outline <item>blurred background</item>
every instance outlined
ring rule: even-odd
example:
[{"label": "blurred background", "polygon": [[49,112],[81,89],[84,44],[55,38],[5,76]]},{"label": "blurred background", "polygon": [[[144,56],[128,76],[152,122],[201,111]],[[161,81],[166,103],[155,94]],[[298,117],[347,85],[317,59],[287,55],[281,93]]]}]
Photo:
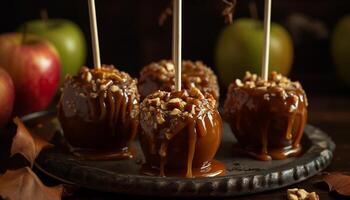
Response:
[{"label": "blurred background", "polygon": [[[294,47],[294,57],[290,77],[295,80],[301,81],[309,96],[325,95],[330,96],[336,95],[345,96],[350,95],[349,89],[344,82],[338,79],[335,66],[331,54],[331,35],[337,23],[341,18],[350,13],[350,0],[307,0],[301,1],[275,0],[272,7],[272,20],[282,25],[290,33]],[[171,17],[161,28],[158,24],[159,15],[169,4],[170,0],[118,0],[97,0],[96,4],[102,63],[112,64],[136,77],[143,66],[151,62],[166,58],[171,58]],[[221,13],[225,4],[220,0],[185,0],[183,7],[183,55],[184,59],[201,60],[212,67],[214,71],[218,71],[214,57],[216,43],[221,32],[227,26]],[[87,66],[92,66],[88,10],[86,0],[52,0],[48,1],[28,0],[7,0],[2,2],[0,9],[0,33],[15,31],[22,24],[27,21],[40,18],[40,9],[47,9],[49,18],[66,18],[76,23],[83,31],[87,41],[88,53],[86,62]],[[248,0],[238,0],[234,20],[244,17],[251,17]],[[256,0],[258,17],[262,20],[263,16],[263,1]],[[226,93],[225,85],[222,85],[222,92]]]}]

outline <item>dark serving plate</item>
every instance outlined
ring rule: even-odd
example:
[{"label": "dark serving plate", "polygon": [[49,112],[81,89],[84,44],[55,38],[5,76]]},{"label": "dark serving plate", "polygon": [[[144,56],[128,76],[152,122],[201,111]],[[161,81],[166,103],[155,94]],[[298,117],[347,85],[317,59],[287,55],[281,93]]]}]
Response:
[{"label": "dark serving plate", "polygon": [[[130,160],[114,161],[88,161],[72,155],[58,145],[54,148],[42,151],[35,164],[38,169],[55,178],[64,182],[84,187],[103,191],[137,195],[168,196],[235,196],[261,192],[275,189],[287,186],[304,180],[312,176],[326,168],[330,163],[333,156],[335,145],[329,136],[325,133],[317,128],[310,125],[306,126],[302,143],[304,151],[300,157],[283,160],[265,161],[259,161],[246,157],[235,155],[233,149],[233,145],[236,141],[228,125],[224,123],[224,131],[222,144],[215,158],[225,164],[227,171],[225,176],[206,178],[195,178],[191,179],[170,177],[155,177],[140,175],[139,171],[143,160],[144,159],[138,143],[136,141],[137,153],[136,158]],[[47,137],[51,137],[60,128],[54,112],[42,112],[32,114],[24,117],[23,119],[27,125],[32,131]],[[62,136],[55,135],[53,142],[62,141]]]}]

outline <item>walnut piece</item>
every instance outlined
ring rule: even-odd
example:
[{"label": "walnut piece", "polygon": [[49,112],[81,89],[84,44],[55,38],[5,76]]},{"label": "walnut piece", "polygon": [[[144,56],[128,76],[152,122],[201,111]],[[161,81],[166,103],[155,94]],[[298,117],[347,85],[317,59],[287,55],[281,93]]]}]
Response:
[{"label": "walnut piece", "polygon": [[312,192],[310,193],[303,189],[295,188],[291,189],[289,189],[287,190],[287,194],[288,200],[319,200],[319,199],[318,195],[314,192]]}]

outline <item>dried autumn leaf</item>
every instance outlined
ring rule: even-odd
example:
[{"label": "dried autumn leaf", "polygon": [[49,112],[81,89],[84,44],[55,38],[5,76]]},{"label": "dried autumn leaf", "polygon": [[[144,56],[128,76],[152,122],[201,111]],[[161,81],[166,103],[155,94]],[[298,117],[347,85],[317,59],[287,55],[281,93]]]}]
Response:
[{"label": "dried autumn leaf", "polygon": [[323,178],[323,181],[327,183],[328,186],[330,191],[335,191],[339,194],[346,196],[350,196],[350,176],[339,173],[330,173]]},{"label": "dried autumn leaf", "polygon": [[232,24],[233,22],[233,17],[237,2],[236,0],[223,0],[224,4],[225,2],[225,7],[223,11],[222,10],[222,15],[223,15],[225,19],[225,23]]},{"label": "dried autumn leaf", "polygon": [[52,147],[53,145],[35,135],[31,135],[21,120],[17,117],[15,119],[14,117],[14,122],[17,126],[17,130],[15,136],[14,136],[11,148],[11,156],[12,156],[18,153],[24,156],[32,166],[36,158],[39,154],[42,149],[45,148]]},{"label": "dried autumn leaf", "polygon": [[13,200],[26,200],[30,199],[43,200],[60,200],[62,196],[63,192],[63,186],[48,187],[44,185],[31,169],[29,167],[25,167],[17,170],[8,170],[4,175],[0,176],[0,197],[4,199]]}]

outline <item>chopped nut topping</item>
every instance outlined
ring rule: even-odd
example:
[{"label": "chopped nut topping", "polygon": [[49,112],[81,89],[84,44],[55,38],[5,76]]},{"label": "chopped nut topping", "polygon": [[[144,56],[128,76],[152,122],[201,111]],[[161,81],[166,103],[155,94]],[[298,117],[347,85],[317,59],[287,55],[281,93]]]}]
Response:
[{"label": "chopped nut topping", "polygon": [[160,98],[156,98],[154,99],[150,99],[148,100],[150,105],[157,106],[159,106],[161,102],[160,103]]},{"label": "chopped nut topping", "polygon": [[86,76],[85,74],[86,77],[86,81],[89,82],[92,80],[92,76],[90,72],[86,72]]},{"label": "chopped nut topping", "polygon": [[[232,85],[232,87],[240,87],[259,90],[262,92],[267,91],[265,92],[270,94],[269,95],[265,95],[262,97],[266,100],[270,100],[270,97],[280,97],[283,99],[287,99],[287,98],[292,95],[288,92],[290,91],[294,91],[298,90],[302,93],[305,94],[304,90],[302,88],[301,84],[298,82],[293,82],[289,79],[281,74],[278,73],[274,71],[270,73],[269,78],[267,81],[258,76],[247,71],[245,76],[243,80],[241,81],[240,79],[236,79]],[[293,101],[295,102],[299,100],[294,97]],[[307,100],[305,95],[305,102],[307,106]]]},{"label": "chopped nut topping", "polygon": [[68,87],[72,87],[74,89],[75,95],[80,96],[86,98],[98,98],[98,97],[106,99],[110,95],[115,95],[107,91],[117,92],[123,93],[123,97],[119,98],[127,98],[132,101],[132,105],[127,107],[128,113],[132,119],[138,118],[139,114],[139,105],[138,103],[140,98],[137,87],[137,80],[130,77],[127,73],[120,71],[116,69],[111,65],[103,65],[98,69],[96,68],[90,69],[86,67],[82,67],[80,71],[77,75],[73,76],[67,76],[65,80],[64,89]]},{"label": "chopped nut topping", "polygon": [[109,80],[106,84],[101,84],[100,86],[100,90],[106,90],[109,86],[113,84],[113,81]]},{"label": "chopped nut topping", "polygon": [[289,189],[287,190],[287,194],[288,200],[319,200],[319,199],[318,195],[314,192],[312,192],[310,193],[303,189],[293,188],[294,189]]},{"label": "chopped nut topping", "polygon": [[90,93],[90,96],[93,98],[97,98],[98,96],[98,94],[96,93]]},{"label": "chopped nut topping", "polygon": [[156,117],[158,125],[159,124],[163,124],[165,121],[165,120],[162,115],[161,113],[157,113]]},{"label": "chopped nut topping", "polygon": [[167,102],[170,103],[179,103],[183,101],[182,99],[178,98],[175,98],[171,99]]},{"label": "chopped nut topping", "polygon": [[115,85],[112,85],[110,88],[110,89],[112,92],[116,92],[120,91],[120,90],[119,86]]},{"label": "chopped nut topping", "polygon": [[270,96],[267,92],[266,94],[264,94],[263,98],[266,100],[270,100]]},{"label": "chopped nut topping", "polygon": [[176,108],[175,108],[171,111],[170,115],[179,115],[181,112],[182,111]]},{"label": "chopped nut topping", "polygon": [[169,126],[162,126],[166,121],[171,124],[175,124],[179,121],[181,121],[192,118],[197,117],[210,111],[216,111],[216,102],[214,98],[208,93],[204,95],[197,89],[191,89],[189,90],[182,90],[178,92],[170,92],[158,91],[146,97],[140,106],[142,111],[140,117],[143,122],[141,125],[146,126],[150,128],[155,129],[169,128]]},{"label": "chopped nut topping", "polygon": [[[175,79],[175,72],[173,63],[169,60],[160,60],[162,61],[152,63],[144,67],[140,73],[139,86],[139,90],[141,94],[142,98],[144,98],[151,93],[156,91],[151,91],[147,88],[149,83],[156,83],[158,87],[153,89],[157,90],[158,89],[164,91],[173,91],[175,86],[174,87]],[[202,92],[207,92],[214,96],[217,101],[219,97],[219,89],[218,85],[217,78],[212,70],[201,62],[183,61],[182,64],[182,88],[187,89],[191,87],[196,87]]]},{"label": "chopped nut topping", "polygon": [[238,87],[240,87],[244,86],[241,80],[240,79],[236,79],[235,82]]},{"label": "chopped nut topping", "polygon": [[174,66],[173,63],[167,63],[165,64],[168,71],[170,71],[174,70]]}]

